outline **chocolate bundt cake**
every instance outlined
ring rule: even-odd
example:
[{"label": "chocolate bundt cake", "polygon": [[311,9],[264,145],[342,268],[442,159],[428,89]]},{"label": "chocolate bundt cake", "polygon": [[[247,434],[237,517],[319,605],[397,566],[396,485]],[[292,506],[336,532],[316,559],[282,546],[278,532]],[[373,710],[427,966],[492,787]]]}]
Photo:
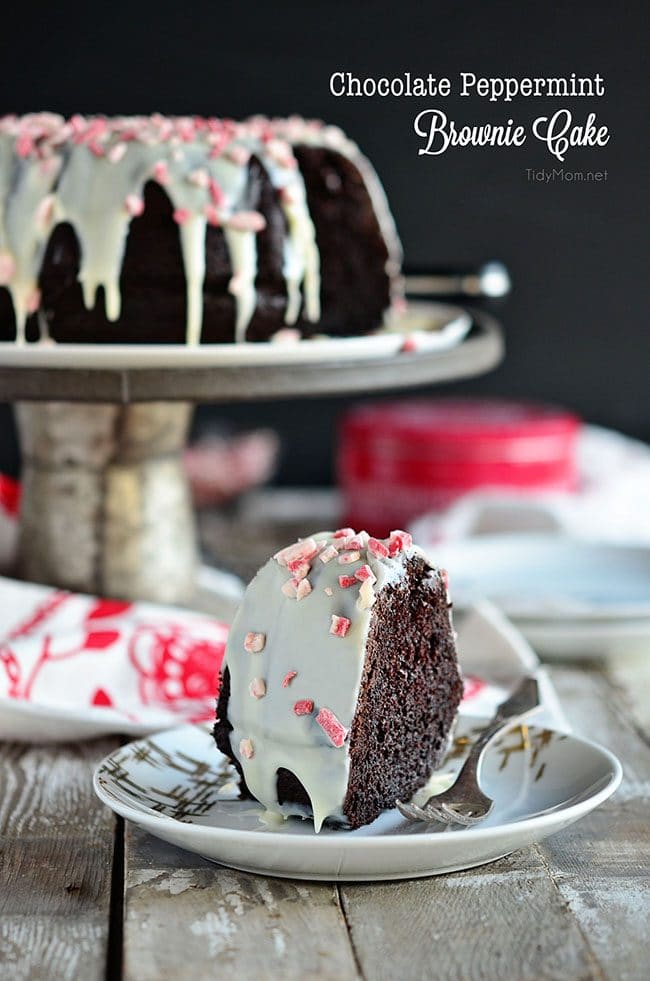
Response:
[{"label": "chocolate bundt cake", "polygon": [[381,185],[368,161],[338,128],[296,118],[277,120],[255,117],[241,123],[223,119],[188,117],[63,117],[46,113],[0,119],[0,340],[111,343],[212,343],[368,333],[381,326],[400,292],[400,245]]},{"label": "chocolate bundt cake", "polygon": [[214,736],[218,747],[233,762],[240,774],[242,795],[255,797],[268,811],[313,817],[316,832],[326,820],[356,828],[372,821],[398,799],[409,800],[443,759],[462,694],[444,572],[433,568],[405,532],[394,531],[385,541],[345,528],[336,532],[317,534],[284,549],[267,562],[249,585],[228,637]]}]

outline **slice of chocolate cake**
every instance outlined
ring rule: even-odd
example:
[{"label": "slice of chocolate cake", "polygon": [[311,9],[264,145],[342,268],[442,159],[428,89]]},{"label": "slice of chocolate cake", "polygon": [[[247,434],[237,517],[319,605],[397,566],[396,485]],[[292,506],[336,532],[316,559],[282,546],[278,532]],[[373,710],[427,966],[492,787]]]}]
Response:
[{"label": "slice of chocolate cake", "polygon": [[433,568],[406,532],[396,531],[383,541],[347,528],[331,533],[320,533],[287,547],[270,559],[251,582],[229,633],[214,733],[218,748],[233,761],[241,776],[242,794],[252,796],[272,813],[312,815],[317,832],[326,819],[355,828],[370,822],[399,799],[408,800],[427,780],[445,753],[462,694],[462,683],[457,662],[445,573]]}]

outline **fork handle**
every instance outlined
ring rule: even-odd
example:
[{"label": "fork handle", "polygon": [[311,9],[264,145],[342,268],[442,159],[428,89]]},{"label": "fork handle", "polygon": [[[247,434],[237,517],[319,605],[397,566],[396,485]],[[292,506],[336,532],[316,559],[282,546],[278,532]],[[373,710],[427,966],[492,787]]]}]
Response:
[{"label": "fork handle", "polygon": [[514,716],[507,718],[497,718],[483,730],[481,734],[473,744],[469,753],[454,783],[458,785],[462,779],[466,779],[470,777],[478,783],[477,777],[479,762],[486,747],[493,738],[516,721],[521,716]]},{"label": "fork handle", "polygon": [[526,716],[540,708],[537,680],[529,677],[524,679],[512,695],[498,707],[495,717],[481,733],[472,746],[454,784],[455,787],[463,779],[472,778],[478,787],[478,768],[483,752],[492,739],[502,731],[510,727]]}]

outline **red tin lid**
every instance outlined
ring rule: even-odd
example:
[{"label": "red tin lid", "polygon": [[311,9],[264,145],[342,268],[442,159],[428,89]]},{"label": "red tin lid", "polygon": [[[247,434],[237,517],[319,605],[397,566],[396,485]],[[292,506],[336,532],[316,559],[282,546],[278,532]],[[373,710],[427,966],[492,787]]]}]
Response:
[{"label": "red tin lid", "polygon": [[369,403],[350,410],[342,421],[344,434],[372,437],[376,439],[384,435],[406,441],[411,446],[451,445],[463,454],[475,451],[487,442],[501,444],[523,438],[540,440],[556,436],[562,438],[574,436],[581,423],[574,414],[554,407],[525,402],[479,399],[432,399],[401,402]]},{"label": "red tin lid", "polygon": [[0,510],[12,517],[17,516],[19,510],[20,500],[20,486],[18,482],[0,473]]}]

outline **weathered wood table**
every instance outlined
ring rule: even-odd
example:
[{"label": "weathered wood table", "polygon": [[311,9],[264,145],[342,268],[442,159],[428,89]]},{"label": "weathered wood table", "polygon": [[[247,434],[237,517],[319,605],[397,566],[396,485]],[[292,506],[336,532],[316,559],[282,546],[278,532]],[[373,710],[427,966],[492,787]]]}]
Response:
[{"label": "weathered wood table", "polygon": [[649,971],[647,936],[650,908],[649,792],[650,788],[650,650],[647,656],[608,664],[553,665],[550,672],[574,729],[609,746],[623,762],[624,781],[616,796],[584,820],[542,843],[481,868],[428,879],[380,884],[315,884],[263,878],[222,868],[159,841],[116,818],[94,798],[90,783],[94,765],[119,742],[117,738],[61,747],[0,745],[0,979],[27,979],[170,979],[247,978],[418,979],[646,979]]}]

